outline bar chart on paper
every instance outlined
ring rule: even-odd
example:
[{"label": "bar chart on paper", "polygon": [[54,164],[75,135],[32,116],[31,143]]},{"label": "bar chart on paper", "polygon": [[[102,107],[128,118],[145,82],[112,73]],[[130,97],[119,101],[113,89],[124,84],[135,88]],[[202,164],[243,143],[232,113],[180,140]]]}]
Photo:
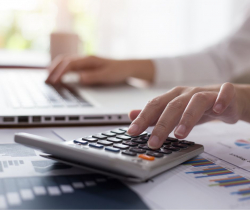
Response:
[{"label": "bar chart on paper", "polygon": [[225,164],[225,167],[217,164],[209,160],[215,158],[208,155],[203,155],[196,158],[189,160],[181,165],[187,168],[181,176],[193,184],[197,185],[197,186],[201,187],[213,196],[217,197],[231,203],[230,206],[232,208],[236,208],[248,206],[250,205],[250,179],[243,171],[243,175],[239,175],[238,170],[236,174],[234,167],[230,166],[230,164]]}]

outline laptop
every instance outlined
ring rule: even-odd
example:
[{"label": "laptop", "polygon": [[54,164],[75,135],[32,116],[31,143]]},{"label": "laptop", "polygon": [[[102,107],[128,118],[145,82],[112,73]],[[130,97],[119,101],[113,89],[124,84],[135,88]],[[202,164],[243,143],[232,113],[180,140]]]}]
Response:
[{"label": "laptop", "polygon": [[72,84],[68,83],[57,86],[53,86],[49,85],[44,82],[47,77],[47,71],[34,69],[30,70],[10,69],[4,69],[0,71],[0,95],[1,99],[0,108],[0,125],[20,125],[63,124],[76,124],[129,123],[130,121],[128,114],[132,109],[142,109],[148,101],[160,93],[151,89],[142,89],[133,87],[128,85],[89,87],[84,87],[76,83]]}]

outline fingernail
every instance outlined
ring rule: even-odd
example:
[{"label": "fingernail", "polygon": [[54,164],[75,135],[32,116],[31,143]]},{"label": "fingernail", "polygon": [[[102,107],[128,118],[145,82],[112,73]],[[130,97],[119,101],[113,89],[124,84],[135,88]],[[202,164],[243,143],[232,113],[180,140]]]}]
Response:
[{"label": "fingernail", "polygon": [[157,149],[161,147],[161,143],[159,138],[157,136],[153,136],[148,142],[148,146],[152,149]]},{"label": "fingernail", "polygon": [[184,136],[186,131],[186,126],[184,125],[179,125],[175,131],[175,134],[179,136]]},{"label": "fingernail", "polygon": [[133,135],[134,134],[138,131],[139,127],[137,124],[134,124],[130,125],[130,126],[127,132],[128,132],[128,133]]},{"label": "fingernail", "polygon": [[213,111],[214,109],[214,112],[219,113],[222,111],[222,104],[218,104],[214,107]]}]

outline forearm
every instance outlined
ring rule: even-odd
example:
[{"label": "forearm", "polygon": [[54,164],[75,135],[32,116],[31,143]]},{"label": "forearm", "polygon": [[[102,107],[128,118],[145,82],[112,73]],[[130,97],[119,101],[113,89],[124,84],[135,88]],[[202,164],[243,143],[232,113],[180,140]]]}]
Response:
[{"label": "forearm", "polygon": [[146,60],[125,60],[120,62],[123,62],[123,65],[129,73],[130,76],[135,78],[142,79],[151,83],[154,81],[155,73],[155,69],[154,65],[152,61],[148,59],[144,59]]}]

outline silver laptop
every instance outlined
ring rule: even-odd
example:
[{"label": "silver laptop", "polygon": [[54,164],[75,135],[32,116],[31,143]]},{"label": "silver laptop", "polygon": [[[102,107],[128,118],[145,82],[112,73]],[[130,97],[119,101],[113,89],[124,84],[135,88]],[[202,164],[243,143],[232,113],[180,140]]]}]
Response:
[{"label": "silver laptop", "polygon": [[158,93],[151,90],[141,89],[126,85],[123,86],[101,87],[90,88],[75,84],[71,84],[56,86],[51,86],[44,83],[47,76],[47,70],[23,70],[7,69],[0,71],[0,95],[1,99],[0,108],[0,125],[23,125],[60,124],[76,124],[125,123],[129,123],[128,113],[133,109],[139,109],[143,108],[146,102],[158,94]]}]

